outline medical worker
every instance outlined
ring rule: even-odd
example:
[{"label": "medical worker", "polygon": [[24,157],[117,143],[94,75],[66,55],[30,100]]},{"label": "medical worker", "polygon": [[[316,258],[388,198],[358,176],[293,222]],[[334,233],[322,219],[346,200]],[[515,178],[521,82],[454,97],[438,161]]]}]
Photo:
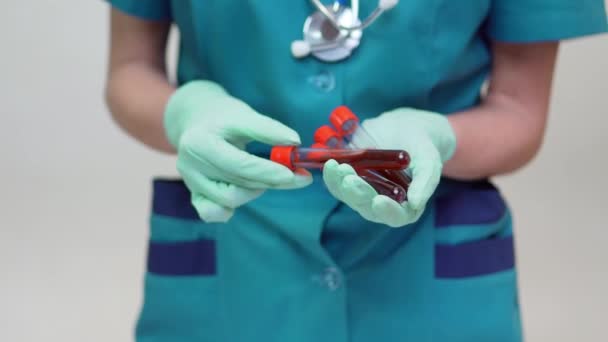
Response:
[{"label": "medical worker", "polygon": [[[467,0],[339,1],[334,4],[308,0],[276,1],[198,0],[111,0],[111,50],[107,88],[107,102],[117,124],[147,147],[175,155],[179,179],[154,179],[144,303],[136,327],[137,342],[192,342],[196,341],[261,342],[474,341],[513,342],[522,340],[511,214],[504,199],[489,178],[519,169],[535,156],[543,139],[559,40],[603,33],[608,28],[603,0]],[[330,112],[341,104],[350,107],[381,148],[406,150],[411,154],[413,182],[403,205],[378,194],[347,165],[328,161],[322,170],[293,171],[269,160],[268,152],[273,145],[311,145],[315,129],[327,123]],[[166,67],[167,39],[171,26],[179,30],[177,81],[169,81]]]}]

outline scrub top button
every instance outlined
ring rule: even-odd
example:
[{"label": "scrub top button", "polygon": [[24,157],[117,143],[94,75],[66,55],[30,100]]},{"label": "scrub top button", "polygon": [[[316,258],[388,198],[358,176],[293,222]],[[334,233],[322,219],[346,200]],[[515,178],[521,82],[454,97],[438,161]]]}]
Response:
[{"label": "scrub top button", "polygon": [[330,72],[326,71],[322,71],[316,75],[309,77],[308,82],[323,92],[330,92],[335,89],[336,83],[335,76]]},{"label": "scrub top button", "polygon": [[338,269],[334,268],[335,267],[331,267],[326,269],[322,277],[322,279],[325,284],[330,291],[335,291],[339,289],[342,285],[342,278],[341,274]]}]

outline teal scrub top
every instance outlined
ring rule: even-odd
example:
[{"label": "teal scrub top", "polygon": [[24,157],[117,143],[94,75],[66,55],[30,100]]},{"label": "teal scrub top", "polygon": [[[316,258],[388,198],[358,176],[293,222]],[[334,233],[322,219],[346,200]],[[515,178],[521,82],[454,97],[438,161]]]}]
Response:
[{"label": "teal scrub top", "polygon": [[[181,181],[155,182],[144,304],[137,328],[137,341],[391,341],[521,341],[510,213],[495,189],[477,184],[458,191],[443,187],[453,195],[437,197],[414,227],[396,230],[366,221],[321,189],[321,183],[289,193],[272,191],[242,207],[228,224],[202,224],[189,204],[190,195]],[[607,31],[606,15],[603,0],[403,0],[364,32],[362,44],[347,61],[327,64],[313,58],[295,59],[290,52],[291,41],[301,39],[303,22],[313,9],[308,0],[279,1],[195,0],[109,0],[116,8],[142,19],[172,21],[180,32],[178,84],[198,79],[215,81],[262,113],[282,121],[299,132],[304,144],[311,144],[314,130],[327,122],[330,111],[339,105],[347,105],[364,119],[404,105],[449,114],[478,104],[481,86],[490,72],[492,57],[489,41],[529,42],[564,39]],[[377,5],[377,0],[362,0],[361,10],[365,16]],[[261,146],[251,146],[252,152],[264,153]]]},{"label": "teal scrub top", "polygon": [[[401,0],[396,7],[382,15],[378,21],[364,31],[361,45],[349,59],[336,63],[324,63],[312,57],[297,59],[291,55],[290,46],[294,40],[302,39],[303,22],[314,10],[309,0],[287,1],[190,0],[108,0],[114,7],[128,14],[147,20],[174,22],[180,36],[177,78],[179,84],[198,79],[212,80],[222,85],[234,96],[246,102],[261,113],[277,119],[300,133],[303,144],[311,145],[314,130],[327,122],[330,111],[340,105],[347,105],[364,119],[398,107],[413,107],[447,114],[474,106],[480,101],[480,90],[490,71],[492,61],[491,40],[522,43],[560,40],[604,32],[608,29],[604,0],[472,0],[463,2],[450,0]],[[377,5],[377,0],[362,0],[360,6],[361,18],[370,13]],[[263,147],[254,145],[254,151]]]}]

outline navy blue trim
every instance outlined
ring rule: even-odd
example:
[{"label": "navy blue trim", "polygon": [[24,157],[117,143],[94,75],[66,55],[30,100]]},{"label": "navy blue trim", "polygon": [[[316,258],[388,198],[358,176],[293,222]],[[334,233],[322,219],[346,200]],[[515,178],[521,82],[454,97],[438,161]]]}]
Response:
[{"label": "navy blue trim", "polygon": [[149,246],[147,267],[148,272],[161,275],[180,276],[191,276],[212,275],[216,274],[216,250],[215,241],[206,239],[202,239],[197,241],[179,242],[151,242]]},{"label": "navy blue trim", "polygon": [[498,190],[489,183],[484,184],[478,184],[466,189],[452,191],[436,198],[435,222],[435,226],[439,228],[457,225],[485,224],[496,222],[502,218],[506,211],[506,204]]},{"label": "navy blue trim", "polygon": [[490,274],[511,269],[515,267],[515,257],[513,236],[497,238],[455,245],[435,245],[435,274],[437,278],[463,278]]},{"label": "navy blue trim", "polygon": [[201,220],[191,203],[191,195],[184,183],[180,180],[174,180],[156,179],[153,183],[153,197],[152,210],[154,214],[182,219],[195,220]]}]

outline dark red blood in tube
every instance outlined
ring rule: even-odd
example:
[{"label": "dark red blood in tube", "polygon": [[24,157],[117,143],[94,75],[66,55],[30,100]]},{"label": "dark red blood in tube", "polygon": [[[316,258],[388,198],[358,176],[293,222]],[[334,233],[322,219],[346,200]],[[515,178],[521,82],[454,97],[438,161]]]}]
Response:
[{"label": "dark red blood in tube", "polygon": [[385,150],[363,149],[358,150],[344,149],[332,149],[302,148],[294,146],[277,146],[272,149],[270,159],[291,169],[301,168],[310,169],[320,169],[328,160],[333,159],[340,163],[345,163],[350,165],[355,169],[386,170],[401,170],[405,169],[409,166],[410,158],[407,152],[400,150]]}]

